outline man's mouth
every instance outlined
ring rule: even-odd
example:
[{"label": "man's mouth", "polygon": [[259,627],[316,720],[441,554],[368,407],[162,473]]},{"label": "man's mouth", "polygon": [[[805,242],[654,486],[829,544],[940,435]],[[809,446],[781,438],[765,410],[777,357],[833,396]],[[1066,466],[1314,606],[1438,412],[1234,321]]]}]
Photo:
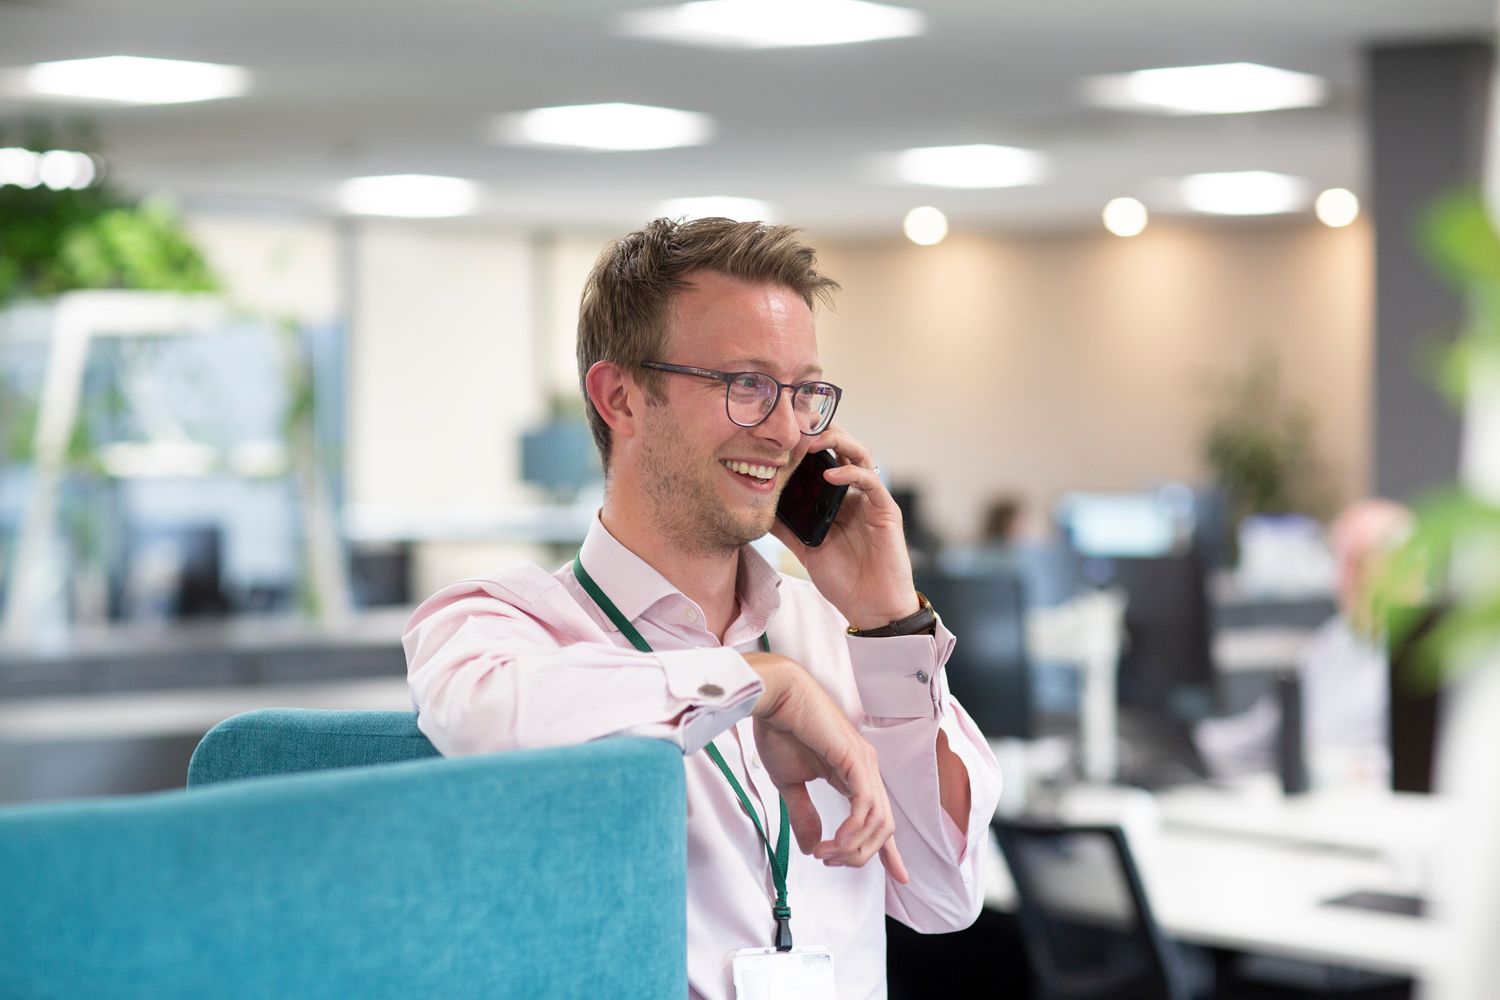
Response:
[{"label": "man's mouth", "polygon": [[772,482],[776,477],[778,470],[778,466],[753,464],[735,460],[721,460],[720,464],[730,471],[758,485],[766,485]]}]

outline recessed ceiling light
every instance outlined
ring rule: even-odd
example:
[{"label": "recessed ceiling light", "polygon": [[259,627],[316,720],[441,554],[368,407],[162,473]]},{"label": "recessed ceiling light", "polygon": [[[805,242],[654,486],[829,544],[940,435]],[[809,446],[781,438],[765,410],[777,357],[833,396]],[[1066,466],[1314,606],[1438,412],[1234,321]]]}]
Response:
[{"label": "recessed ceiling light", "polygon": [[351,178],[340,185],[339,202],[344,211],[352,214],[415,218],[438,218],[465,215],[472,211],[477,201],[477,187],[472,181],[451,177],[410,174]]},{"label": "recessed ceiling light", "polygon": [[13,147],[0,149],[0,187],[11,185],[26,189],[34,189],[42,183],[40,171],[41,163],[41,155],[27,149]]},{"label": "recessed ceiling light", "polygon": [[713,121],[708,115],[674,109],[625,103],[602,103],[541,108],[517,114],[500,116],[495,122],[496,138],[506,142],[614,151],[659,149],[703,144],[711,140],[714,130]]},{"label": "recessed ceiling light", "polygon": [[1145,205],[1137,199],[1129,197],[1119,197],[1109,201],[1102,212],[1102,219],[1106,229],[1114,235],[1127,238],[1139,235],[1147,227],[1149,216]]},{"label": "recessed ceiling light", "polygon": [[909,183],[960,188],[997,188],[1038,183],[1044,178],[1047,167],[1046,157],[1036,151],[992,144],[911,148],[896,154],[894,165],[898,178]]},{"label": "recessed ceiling light", "polygon": [[657,216],[673,219],[693,219],[717,217],[727,218],[737,221],[767,221],[772,213],[770,205],[762,200],[730,196],[702,196],[670,199],[659,204],[656,209]]},{"label": "recessed ceiling light", "polygon": [[1315,214],[1322,223],[1333,228],[1340,228],[1349,225],[1358,217],[1360,206],[1358,197],[1352,192],[1343,188],[1331,188],[1320,193],[1314,204]]},{"label": "recessed ceiling light", "polygon": [[82,190],[92,185],[97,175],[97,167],[92,157],[85,153],[65,150],[51,150],[41,154],[38,164],[38,177],[49,190]]},{"label": "recessed ceiling light", "polygon": [[1087,99],[1104,106],[1178,114],[1226,114],[1256,112],[1321,105],[1327,93],[1326,82],[1319,77],[1258,64],[1238,63],[1143,70],[1126,74],[1089,78],[1082,86]]},{"label": "recessed ceiling light", "polygon": [[1308,199],[1308,184],[1301,178],[1269,171],[1242,171],[1191,175],[1179,181],[1179,193],[1186,207],[1199,212],[1227,215],[1257,215],[1286,213],[1304,209]]},{"label": "recessed ceiling light", "polygon": [[129,104],[168,104],[196,102],[240,96],[249,89],[250,74],[241,67],[199,62],[117,55],[101,57],[39,63],[25,70],[22,78],[25,88],[33,93],[47,96]]},{"label": "recessed ceiling light", "polygon": [[949,228],[947,217],[941,210],[931,206],[921,206],[908,211],[903,220],[903,232],[910,241],[922,246],[938,245],[946,236]]},{"label": "recessed ceiling light", "polygon": [[617,18],[616,29],[620,34],[705,47],[752,49],[845,44],[919,35],[926,30],[925,16],[916,10],[856,0],[700,0],[675,6],[651,8],[629,12]]}]

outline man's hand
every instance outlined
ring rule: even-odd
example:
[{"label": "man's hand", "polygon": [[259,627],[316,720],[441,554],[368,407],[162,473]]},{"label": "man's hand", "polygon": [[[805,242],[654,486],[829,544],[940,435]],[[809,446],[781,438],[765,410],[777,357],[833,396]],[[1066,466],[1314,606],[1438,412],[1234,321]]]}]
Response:
[{"label": "man's hand", "polygon": [[[861,867],[878,853],[889,875],[903,885],[910,880],[894,841],[894,821],[875,753],[824,690],[797,663],[774,653],[747,653],[744,658],[765,682],[765,691],[754,708],[754,731],[758,753],[771,779],[786,801],[790,825],[801,851],[831,866]],[[831,840],[822,840],[822,821],[808,793],[806,783],[822,778],[850,801],[850,814]]]},{"label": "man's hand", "polygon": [[824,473],[826,482],[851,487],[825,540],[819,547],[807,547],[778,519],[771,533],[791,550],[808,572],[814,584],[855,629],[873,629],[912,614],[919,610],[899,507],[881,481],[870,451],[835,425],[809,442],[809,451],[833,448],[843,464]]}]

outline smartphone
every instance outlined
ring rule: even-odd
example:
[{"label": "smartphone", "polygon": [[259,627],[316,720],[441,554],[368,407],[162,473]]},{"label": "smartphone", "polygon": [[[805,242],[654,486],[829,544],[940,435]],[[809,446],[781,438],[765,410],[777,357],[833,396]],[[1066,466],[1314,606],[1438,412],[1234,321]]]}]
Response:
[{"label": "smartphone", "polygon": [[823,480],[823,472],[840,465],[831,449],[808,453],[791,475],[778,501],[777,516],[801,542],[811,547],[819,546],[826,536],[849,489],[848,485],[832,485]]}]

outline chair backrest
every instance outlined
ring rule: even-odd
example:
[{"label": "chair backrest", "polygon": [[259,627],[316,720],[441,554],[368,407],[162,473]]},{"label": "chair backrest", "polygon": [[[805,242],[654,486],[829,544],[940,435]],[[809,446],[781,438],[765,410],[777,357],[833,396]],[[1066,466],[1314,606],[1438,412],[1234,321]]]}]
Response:
[{"label": "chair backrest", "polygon": [[136,797],[18,806],[0,811],[0,995],[100,998],[261,997],[337,998],[434,996],[655,998],[686,995],[685,792],[680,752],[665,742],[622,738],[563,748],[408,762],[242,781]]},{"label": "chair backrest", "polygon": [[190,788],[232,779],[397,762],[438,756],[438,752],[417,727],[415,713],[399,711],[348,711],[289,709],[264,709],[243,713],[219,723],[202,738],[189,763],[187,782]]},{"label": "chair backrest", "polygon": [[1016,886],[1023,937],[1038,985],[1049,1000],[1187,1000],[1186,978],[1172,945],[1163,936],[1152,915],[1143,886],[1123,834],[1117,827],[1064,825],[996,819],[993,825]]}]

